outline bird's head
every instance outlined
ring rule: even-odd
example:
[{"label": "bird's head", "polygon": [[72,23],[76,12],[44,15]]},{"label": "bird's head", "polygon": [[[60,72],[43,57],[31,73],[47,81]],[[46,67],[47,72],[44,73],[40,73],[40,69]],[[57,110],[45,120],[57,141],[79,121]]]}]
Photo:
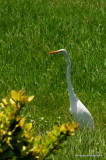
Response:
[{"label": "bird's head", "polygon": [[63,55],[67,54],[66,50],[65,49],[61,49],[59,50],[50,52],[47,54],[57,54],[55,53],[61,54],[65,54]]}]

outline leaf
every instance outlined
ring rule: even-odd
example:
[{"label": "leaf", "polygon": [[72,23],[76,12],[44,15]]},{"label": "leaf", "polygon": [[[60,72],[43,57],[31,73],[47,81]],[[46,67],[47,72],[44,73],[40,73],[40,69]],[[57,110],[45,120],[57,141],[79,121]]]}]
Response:
[{"label": "leaf", "polygon": [[31,102],[34,98],[34,96],[29,96],[28,98],[28,102]]},{"label": "leaf", "polygon": [[0,121],[5,123],[7,119],[6,115],[2,112],[0,114]]},{"label": "leaf", "polygon": [[11,96],[14,101],[18,101],[19,100],[19,96],[17,92],[14,90],[11,91]]},{"label": "leaf", "polygon": [[56,136],[56,137],[60,135],[60,128],[58,126],[54,126],[52,132],[52,134]]},{"label": "leaf", "polygon": [[21,118],[21,119],[19,123],[20,126],[23,127],[25,123],[25,117]]},{"label": "leaf", "polygon": [[71,126],[76,130],[77,128],[78,130],[78,124],[76,122],[72,122]]},{"label": "leaf", "polygon": [[25,93],[25,90],[21,90],[17,93],[21,96]]},{"label": "leaf", "polygon": [[26,123],[25,125],[25,129],[29,131],[32,127],[32,123]]},{"label": "leaf", "polygon": [[46,137],[45,140],[45,144],[48,145],[52,144],[55,140],[56,141],[57,138],[54,136],[52,136],[54,135],[49,132]]},{"label": "leaf", "polygon": [[0,103],[0,106],[3,108],[5,108],[5,105],[2,103]]},{"label": "leaf", "polygon": [[14,100],[10,98],[10,102],[11,104],[15,104],[15,101]]},{"label": "leaf", "polygon": [[8,103],[5,97],[4,99],[3,97],[2,102],[6,105],[8,105]]}]

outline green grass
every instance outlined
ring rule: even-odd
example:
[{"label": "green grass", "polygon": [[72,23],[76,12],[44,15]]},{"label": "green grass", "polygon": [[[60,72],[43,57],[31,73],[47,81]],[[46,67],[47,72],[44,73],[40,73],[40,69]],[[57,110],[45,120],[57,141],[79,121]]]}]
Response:
[{"label": "green grass", "polygon": [[106,79],[105,75],[106,59],[104,53],[104,44],[105,36],[104,38],[105,28],[105,2],[102,0],[91,0],[93,1],[85,0],[31,0],[0,0],[0,97],[1,99],[7,95],[13,89],[17,90],[24,89],[28,95],[36,95],[31,107],[30,105],[23,109],[22,114],[26,115],[29,120],[35,120],[34,125],[38,132],[42,134],[51,129],[53,125],[56,121],[61,121],[61,123],[69,121],[71,122],[72,118],[69,112],[69,100],[67,88],[66,73],[66,62],[64,57],[59,55],[48,55],[47,52],[55,50],[65,48],[69,53],[71,61],[71,77],[74,90],[77,96],[85,105],[89,110],[94,118],[96,129],[93,133],[82,131],[76,131],[76,135],[68,140],[62,150],[54,156],[52,154],[51,158],[57,160],[82,159],[86,159],[86,157],[77,157],[74,155],[102,155],[102,157],[89,157],[89,159],[104,159],[105,153],[104,149],[105,147],[105,140],[104,136],[105,130],[105,79]]}]

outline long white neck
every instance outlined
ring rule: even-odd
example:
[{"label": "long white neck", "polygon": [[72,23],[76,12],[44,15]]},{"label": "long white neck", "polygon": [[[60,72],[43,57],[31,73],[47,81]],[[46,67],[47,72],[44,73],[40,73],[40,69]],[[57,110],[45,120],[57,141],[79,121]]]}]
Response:
[{"label": "long white neck", "polygon": [[70,107],[72,103],[73,104],[77,99],[76,95],[74,93],[72,86],[70,75],[71,65],[68,53],[63,54],[65,55],[67,62],[67,81],[69,93],[70,105]]}]

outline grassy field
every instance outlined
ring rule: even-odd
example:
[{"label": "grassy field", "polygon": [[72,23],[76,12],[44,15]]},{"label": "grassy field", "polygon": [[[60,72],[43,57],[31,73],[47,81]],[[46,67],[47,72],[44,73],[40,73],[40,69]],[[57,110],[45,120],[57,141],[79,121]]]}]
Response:
[{"label": "grassy field", "polygon": [[[76,155],[88,155],[90,160],[93,159],[104,159],[105,155],[105,137],[104,133],[106,132],[105,127],[105,81],[106,77],[105,75],[106,59],[104,54],[105,26],[105,1],[101,0],[91,0],[93,1],[85,0],[41,0],[0,0],[0,99],[6,96],[13,89],[17,90],[24,89],[26,90],[27,95],[35,95],[35,98],[32,104],[23,109],[22,114],[26,115],[29,120],[34,121],[34,126],[40,134],[45,134],[46,130],[50,130],[55,122],[59,121],[63,123],[68,121],[72,122],[72,118],[69,112],[69,101],[66,77],[66,62],[64,57],[59,55],[48,55],[48,52],[59,49],[64,48],[68,51],[71,62],[71,77],[74,90],[77,96],[85,105],[89,110],[94,118],[96,129],[94,132],[82,131],[76,131],[76,135],[68,139],[63,149],[58,152],[55,156],[51,155],[50,159],[57,160],[88,159],[88,157],[81,157]],[[101,157],[97,157],[98,155],[102,155]]]}]

